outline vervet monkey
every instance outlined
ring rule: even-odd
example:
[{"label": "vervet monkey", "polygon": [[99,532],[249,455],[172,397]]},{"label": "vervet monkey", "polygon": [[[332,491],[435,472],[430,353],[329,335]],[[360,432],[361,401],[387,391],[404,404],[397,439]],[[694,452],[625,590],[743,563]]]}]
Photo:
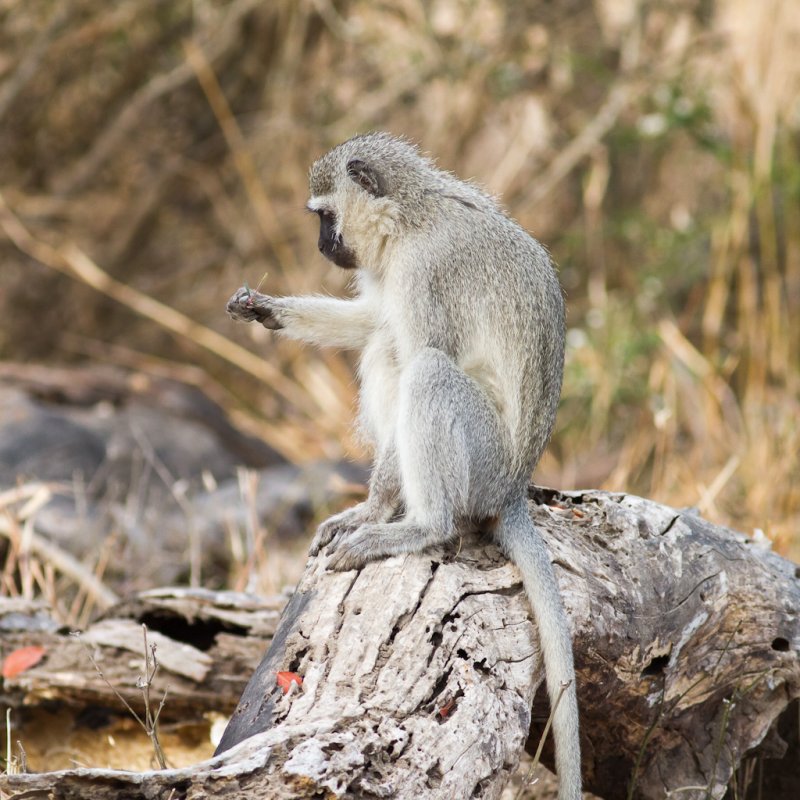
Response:
[{"label": "vervet monkey", "polygon": [[340,268],[353,271],[356,297],[349,300],[318,296],[274,298],[242,288],[228,301],[228,311],[235,319],[258,322],[289,337],[321,345],[360,349],[360,423],[375,451],[375,461],[367,500],[321,524],[311,548],[314,555],[328,544],[329,567],[339,570],[357,569],[372,560],[446,544],[470,527],[488,529],[501,550],[520,568],[539,630],[551,705],[557,703],[554,731],[561,800],[579,800],[581,792],[578,716],[570,632],[546,546],[528,515],[525,488],[551,434],[560,393],[564,360],[565,314],[561,289],[547,251],[479,189],[439,169],[408,142],[382,132],[350,138],[311,166],[309,210],[320,216],[319,251]]}]

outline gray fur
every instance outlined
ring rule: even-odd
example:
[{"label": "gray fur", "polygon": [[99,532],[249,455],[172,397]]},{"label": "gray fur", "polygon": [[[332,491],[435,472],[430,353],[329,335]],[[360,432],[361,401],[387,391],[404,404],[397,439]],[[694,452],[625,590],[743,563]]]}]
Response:
[{"label": "gray fur", "polygon": [[553,428],[563,372],[565,319],[562,293],[547,250],[500,210],[495,201],[476,187],[436,168],[410,143],[383,133],[355,137],[325,154],[311,167],[309,209],[324,215],[327,240],[319,248],[340,266],[356,266],[356,298],[350,301],[319,297],[273,298],[239,289],[227,307],[234,318],[258,321],[291,337],[320,344],[361,349],[361,426],[377,455],[367,501],[322,523],[312,546],[312,554],[327,546],[332,569],[355,569],[372,560],[448,542],[469,526],[491,529],[499,546],[519,566],[540,632],[551,704],[561,695],[554,722],[561,800],[579,800],[581,784],[577,705],[569,628],[545,544],[529,518],[525,501],[528,480],[546,445]]}]

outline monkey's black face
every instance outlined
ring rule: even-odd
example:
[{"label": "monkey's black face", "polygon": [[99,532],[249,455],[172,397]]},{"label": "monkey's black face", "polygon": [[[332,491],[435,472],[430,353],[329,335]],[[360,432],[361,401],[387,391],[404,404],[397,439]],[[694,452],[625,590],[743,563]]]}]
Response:
[{"label": "monkey's black face", "polygon": [[320,221],[320,230],[318,242],[318,248],[324,256],[338,266],[345,269],[355,269],[359,267],[354,251],[345,244],[341,235],[336,235],[336,217],[332,212],[325,210],[317,210]]}]

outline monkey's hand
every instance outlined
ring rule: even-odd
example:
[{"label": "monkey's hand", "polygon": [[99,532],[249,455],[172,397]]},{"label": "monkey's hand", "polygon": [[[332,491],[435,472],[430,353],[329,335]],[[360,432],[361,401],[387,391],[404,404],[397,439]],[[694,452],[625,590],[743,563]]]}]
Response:
[{"label": "monkey's hand", "polygon": [[251,290],[247,287],[241,287],[229,300],[226,308],[229,315],[234,319],[240,321],[257,321],[268,329],[278,330],[284,327],[281,317],[281,304],[279,299]]}]

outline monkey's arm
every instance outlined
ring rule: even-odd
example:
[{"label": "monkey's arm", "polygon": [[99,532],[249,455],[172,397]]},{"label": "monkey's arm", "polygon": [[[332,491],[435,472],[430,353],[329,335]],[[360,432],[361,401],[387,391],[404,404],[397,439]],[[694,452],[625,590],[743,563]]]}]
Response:
[{"label": "monkey's arm", "polygon": [[242,321],[257,321],[269,329],[280,331],[284,336],[323,346],[358,349],[363,348],[374,329],[373,316],[367,303],[362,299],[348,300],[319,296],[286,297],[276,298],[253,291],[243,287],[232,296],[227,305],[227,311],[232,318]]}]

